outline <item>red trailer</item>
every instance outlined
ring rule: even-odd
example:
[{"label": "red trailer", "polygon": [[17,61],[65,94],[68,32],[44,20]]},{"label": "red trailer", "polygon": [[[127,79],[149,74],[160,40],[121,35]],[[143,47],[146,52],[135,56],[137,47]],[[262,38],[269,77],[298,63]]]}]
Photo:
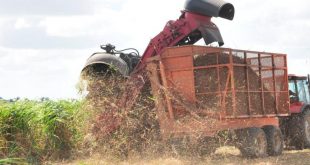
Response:
[{"label": "red trailer", "polygon": [[186,137],[195,142],[196,137],[208,137],[215,136],[218,132],[226,130],[234,130],[240,138],[240,146],[241,152],[247,156],[254,157],[259,157],[264,156],[268,152],[269,155],[276,155],[281,154],[283,146],[283,140],[279,125],[278,117],[289,116],[289,99],[286,55],[282,54],[250,51],[198,46],[185,46],[181,47],[166,48],[160,56],[156,56],[148,60],[149,79],[151,80],[153,94],[157,101],[156,107],[159,119],[161,134],[164,139],[176,139]]}]

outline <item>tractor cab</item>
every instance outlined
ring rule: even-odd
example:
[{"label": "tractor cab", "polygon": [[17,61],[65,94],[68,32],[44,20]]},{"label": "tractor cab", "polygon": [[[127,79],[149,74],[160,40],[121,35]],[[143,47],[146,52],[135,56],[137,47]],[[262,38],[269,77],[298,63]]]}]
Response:
[{"label": "tractor cab", "polygon": [[291,113],[298,113],[302,112],[302,111],[305,106],[310,104],[310,95],[309,90],[310,86],[309,81],[309,74],[308,77],[304,76],[289,75],[288,77],[289,83],[289,91],[290,103],[290,107]]}]

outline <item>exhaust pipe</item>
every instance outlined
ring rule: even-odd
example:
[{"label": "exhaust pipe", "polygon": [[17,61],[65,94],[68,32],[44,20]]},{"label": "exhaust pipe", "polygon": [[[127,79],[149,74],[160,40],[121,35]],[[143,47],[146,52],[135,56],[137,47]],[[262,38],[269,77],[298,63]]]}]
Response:
[{"label": "exhaust pipe", "polygon": [[235,11],[234,6],[230,3],[228,3],[222,0],[187,0],[185,4],[185,10],[191,12],[207,16],[214,17],[219,17],[230,20],[233,20]]}]

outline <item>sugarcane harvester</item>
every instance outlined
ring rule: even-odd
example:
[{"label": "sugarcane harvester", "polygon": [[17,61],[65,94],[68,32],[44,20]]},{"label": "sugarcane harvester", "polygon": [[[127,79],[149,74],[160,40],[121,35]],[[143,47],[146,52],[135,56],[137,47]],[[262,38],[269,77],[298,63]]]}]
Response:
[{"label": "sugarcane harvester", "polygon": [[[116,47],[110,44],[100,46],[107,52],[98,52],[89,57],[82,72],[90,68],[94,71],[101,72],[109,72],[112,68],[128,79],[127,81],[131,83],[126,83],[126,89],[118,102],[118,107],[125,107],[125,110],[131,108],[145,83],[146,77],[146,61],[150,58],[161,54],[165,48],[176,46],[192,45],[203,38],[206,45],[217,42],[219,46],[225,45],[224,44],[221,34],[218,28],[211,20],[212,17],[219,17],[230,20],[233,20],[235,11],[234,7],[231,3],[227,3],[221,0],[187,0],[185,4],[185,10],[181,11],[181,16],[176,20],[172,20],[168,21],[163,30],[156,36],[152,39],[141,57],[139,56],[139,52],[135,49],[131,48],[119,51],[114,48]],[[112,111],[107,114],[102,116],[106,116],[102,121],[106,123],[106,128],[105,133],[108,134],[114,131],[121,124],[120,119],[115,118]]]},{"label": "sugarcane harvester", "polygon": [[[105,52],[94,53],[87,61],[81,73],[95,72],[105,76],[115,73],[125,81],[124,88],[121,92],[116,90],[116,102],[99,115],[99,128],[103,137],[113,134],[124,123],[124,117],[116,112],[128,112],[134,107],[144,88],[150,84],[155,106],[157,118],[162,139],[169,141],[169,139],[181,139],[185,137],[197,142],[198,146],[204,151],[210,146],[208,138],[213,137],[222,131],[232,132],[237,138],[236,146],[245,157],[263,157],[267,155],[281,155],[284,144],[284,139],[297,148],[310,147],[310,110],[309,91],[305,92],[305,97],[301,97],[300,87],[306,87],[297,82],[305,83],[306,77],[288,76],[287,65],[287,59],[285,54],[252,51],[221,48],[224,43],[218,27],[211,21],[211,17],[219,17],[233,21],[235,9],[233,5],[220,0],[186,0],[185,8],[177,20],[168,21],[163,30],[151,40],[141,57],[135,48],[119,50],[110,44],[100,46]],[[216,42],[221,47],[192,46],[202,38],[206,45]],[[291,90],[296,91],[290,102]],[[96,82],[94,91],[105,92],[96,89]]]}]

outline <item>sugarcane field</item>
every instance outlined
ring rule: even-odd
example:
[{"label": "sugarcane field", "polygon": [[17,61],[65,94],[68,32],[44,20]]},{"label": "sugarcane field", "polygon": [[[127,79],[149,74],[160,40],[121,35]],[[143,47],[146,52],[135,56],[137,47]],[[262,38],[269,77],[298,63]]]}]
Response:
[{"label": "sugarcane field", "polygon": [[308,10],[309,1],[301,0],[296,3],[286,0],[261,1],[257,0],[168,0],[147,1],[131,0],[57,0],[49,1],[32,0],[26,1],[0,1],[0,165],[104,165],[108,164],[165,165],[217,164],[230,165],[288,165],[295,164],[306,165],[310,164],[310,54],[310,14]]}]

